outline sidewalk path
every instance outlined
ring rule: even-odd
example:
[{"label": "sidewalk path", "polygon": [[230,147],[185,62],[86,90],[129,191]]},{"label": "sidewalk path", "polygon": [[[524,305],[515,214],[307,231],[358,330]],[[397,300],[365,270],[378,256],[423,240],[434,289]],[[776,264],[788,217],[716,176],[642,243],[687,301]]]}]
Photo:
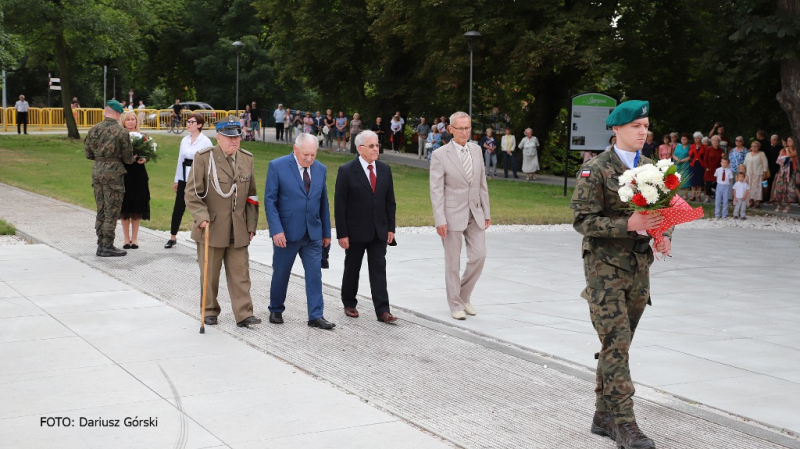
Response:
[{"label": "sidewalk path", "polygon": [[[234,326],[226,301],[227,291],[223,283],[220,294],[223,312],[220,323],[211,335],[225,333],[331,383],[412,424],[429,431],[456,445],[469,448],[612,448],[614,443],[587,432],[592,413],[594,375],[590,370],[399,310],[400,325],[390,326],[368,319],[368,312],[359,320],[348,320],[343,313],[337,291],[325,286],[326,317],[339,325],[334,332],[324,332],[306,327],[303,280],[296,278],[291,283],[284,326],[263,325],[244,330]],[[163,234],[144,230],[140,236],[141,248],[120,259],[107,259],[94,257],[93,212],[0,184],[0,215],[25,233],[196,319],[198,314],[199,282],[194,248],[181,244],[169,251],[163,250]],[[644,428],[664,448],[757,448],[800,447],[800,440],[704,407],[698,407],[646,387],[637,388],[637,414]],[[281,411],[291,407],[293,395],[274,402],[268,394],[245,399],[246,405],[232,405],[231,395],[218,395],[205,391],[190,406],[223,410],[237,415],[240,429],[269,428],[268,407]],[[135,346],[117,346],[116,335],[122,335],[166,358],[180,357],[162,347],[163,340],[146,333],[147,318],[126,323],[127,313],[110,313],[109,319],[119,324],[95,340],[98,348],[119,351],[121,357],[135,357]],[[256,314],[266,319],[270,268],[254,261],[251,266]],[[170,321],[166,324],[173,336],[191,346],[206,345],[193,326]],[[299,404],[296,412],[313,414],[314,404]],[[233,372],[232,361],[211,364]],[[406,285],[413,288],[416,279],[405,277]],[[186,387],[177,379],[174,385],[179,392]],[[222,441],[232,447],[244,447],[244,443],[234,444]],[[257,259],[264,261],[265,254],[259,253]],[[554,275],[551,283],[563,279]],[[409,289],[406,296],[418,293]]]}]

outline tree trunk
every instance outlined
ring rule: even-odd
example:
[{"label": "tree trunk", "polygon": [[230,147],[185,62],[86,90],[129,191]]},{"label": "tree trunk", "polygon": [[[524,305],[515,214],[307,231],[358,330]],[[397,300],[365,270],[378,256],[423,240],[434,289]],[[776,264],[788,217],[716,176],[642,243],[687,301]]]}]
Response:
[{"label": "tree trunk", "polygon": [[61,87],[62,107],[69,138],[77,139],[81,138],[71,109],[70,71],[69,71],[67,51],[62,30],[57,30],[55,34],[55,47],[61,83]]},{"label": "tree trunk", "polygon": [[[787,115],[793,135],[796,140],[800,134],[800,59],[794,59],[781,61],[781,80],[782,88],[776,97],[783,110]],[[798,11],[800,11],[800,0],[778,0],[777,5],[778,11],[786,15],[793,16],[797,16]]]}]

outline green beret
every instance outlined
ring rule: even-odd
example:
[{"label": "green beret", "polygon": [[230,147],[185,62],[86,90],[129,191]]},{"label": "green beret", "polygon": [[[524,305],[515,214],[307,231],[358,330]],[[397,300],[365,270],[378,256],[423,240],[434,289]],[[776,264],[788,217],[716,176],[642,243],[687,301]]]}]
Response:
[{"label": "green beret", "polygon": [[114,100],[109,100],[106,105],[115,111],[120,114],[124,112],[124,109],[122,105],[118,101]]},{"label": "green beret", "polygon": [[649,115],[649,101],[631,100],[620,104],[615,108],[607,118],[606,121],[606,126],[621,126],[629,123],[635,120],[648,117]]}]

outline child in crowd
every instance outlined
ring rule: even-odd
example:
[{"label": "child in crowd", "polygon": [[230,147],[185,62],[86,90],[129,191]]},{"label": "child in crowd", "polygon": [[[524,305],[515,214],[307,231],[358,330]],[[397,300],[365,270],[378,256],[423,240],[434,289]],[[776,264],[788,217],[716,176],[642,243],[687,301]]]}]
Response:
[{"label": "child in crowd", "polygon": [[737,175],[737,180],[733,187],[734,194],[733,199],[734,208],[733,213],[733,218],[735,219],[739,218],[745,221],[746,217],[745,215],[749,193],[749,186],[745,179],[745,173],[740,171]]},{"label": "child in crowd", "polygon": [[729,165],[729,161],[724,155],[721,159],[721,166],[715,170],[716,185],[715,202],[715,218],[727,218],[728,212],[728,203],[730,195],[733,173]]}]

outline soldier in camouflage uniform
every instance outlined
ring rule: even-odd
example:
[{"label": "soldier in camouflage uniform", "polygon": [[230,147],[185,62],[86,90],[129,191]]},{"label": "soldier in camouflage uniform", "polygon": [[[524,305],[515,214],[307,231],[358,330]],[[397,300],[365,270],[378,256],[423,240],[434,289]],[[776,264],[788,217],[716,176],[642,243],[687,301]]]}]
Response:
[{"label": "soldier in camouflage uniform", "polygon": [[92,172],[92,182],[97,208],[97,212],[95,225],[98,245],[96,255],[102,257],[113,257],[126,255],[126,251],[118,249],[113,246],[117,220],[119,219],[125,190],[124,183],[124,176],[126,172],[122,162],[130,164],[134,162],[133,150],[128,131],[119,125],[117,121],[123,111],[122,105],[114,100],[110,100],[105,109],[105,119],[90,129],[85,140],[85,155],[87,159],[94,160],[94,164]]},{"label": "soldier in camouflage uniform", "polygon": [[[627,169],[652,162],[640,155],[649,127],[649,103],[635,100],[620,104],[609,116],[606,123],[613,128],[617,138],[614,148],[586,162],[578,173],[577,182],[571,204],[574,214],[573,227],[583,235],[582,252],[587,287],[580,295],[588,301],[592,323],[601,342],[601,351],[595,356],[598,360],[596,384],[596,410],[591,428],[592,432],[615,439],[620,449],[654,449],[656,444],[638,428],[633,411],[634,386],[629,371],[629,350],[636,327],[650,298],[649,268],[654,259],[649,235],[636,232],[656,228],[664,219],[659,213],[646,215],[628,210],[627,205],[619,197],[619,178]],[[671,233],[666,231],[664,241],[655,250],[668,255],[671,248]]]}]

